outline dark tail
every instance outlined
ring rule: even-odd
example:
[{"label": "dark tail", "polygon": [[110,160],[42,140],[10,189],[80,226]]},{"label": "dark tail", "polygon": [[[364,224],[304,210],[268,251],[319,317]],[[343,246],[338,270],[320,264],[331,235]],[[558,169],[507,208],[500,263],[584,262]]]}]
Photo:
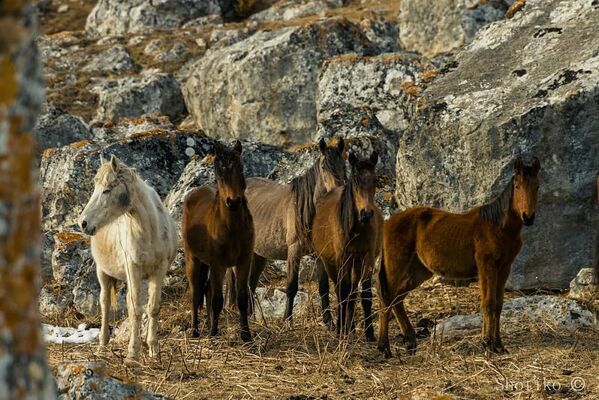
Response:
[{"label": "dark tail", "polygon": [[384,250],[381,256],[381,260],[378,278],[379,288],[379,294],[381,298],[383,303],[387,306],[391,305],[390,304],[388,285],[385,268],[384,255]]}]

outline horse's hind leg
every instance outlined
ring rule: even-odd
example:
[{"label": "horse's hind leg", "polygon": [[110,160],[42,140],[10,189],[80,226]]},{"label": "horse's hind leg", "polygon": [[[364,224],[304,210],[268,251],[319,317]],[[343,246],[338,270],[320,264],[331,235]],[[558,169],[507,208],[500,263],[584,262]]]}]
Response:
[{"label": "horse's hind leg", "polygon": [[192,337],[199,337],[200,335],[198,324],[198,309],[202,306],[204,295],[206,291],[206,287],[208,276],[208,266],[204,264],[197,258],[193,258],[187,261],[186,271],[190,289],[192,301],[192,322]]},{"label": "horse's hind leg", "polygon": [[302,253],[301,244],[295,243],[288,247],[287,270],[287,286],[286,290],[287,294],[287,303],[285,313],[285,320],[290,320],[292,316],[294,304],[294,300],[298,290],[299,272],[299,266]]},{"label": "horse's hind leg", "polygon": [[330,307],[329,290],[329,277],[326,271],[323,261],[319,257],[316,262],[317,264],[317,274],[319,285],[319,294],[321,301],[323,322],[331,331],[335,331],[335,325],[333,321],[332,314]]},{"label": "horse's hind leg", "polygon": [[104,351],[108,343],[110,334],[109,329],[109,318],[111,302],[110,295],[111,297],[111,290],[114,290],[115,279],[106,274],[99,268],[96,269],[99,284],[100,282],[100,297],[101,319],[101,328],[99,338],[99,350],[100,352]]},{"label": "horse's hind leg", "polygon": [[255,296],[256,290],[261,276],[263,272],[266,265],[266,259],[254,253],[253,257],[251,270],[249,279],[250,293],[250,315],[253,315],[255,312]]},{"label": "horse's hind leg", "polygon": [[225,272],[225,267],[219,265],[215,266],[210,265],[210,270],[210,304],[211,308],[210,313],[210,336],[214,336],[218,335],[218,323],[220,314],[222,310],[224,301],[223,296],[223,283]]},{"label": "horse's hind leg", "polygon": [[157,270],[154,275],[149,277],[148,282],[148,293],[147,314],[149,318],[147,337],[147,343],[149,350],[149,357],[157,357],[159,353],[159,348],[157,336],[158,320],[161,302],[161,293],[164,274]]}]

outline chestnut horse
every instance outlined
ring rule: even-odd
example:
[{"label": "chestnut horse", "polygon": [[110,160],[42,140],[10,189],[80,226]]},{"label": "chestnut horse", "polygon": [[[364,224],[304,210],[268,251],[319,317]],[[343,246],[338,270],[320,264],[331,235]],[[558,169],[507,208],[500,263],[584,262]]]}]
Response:
[{"label": "chestnut horse", "polygon": [[236,141],[232,151],[226,148],[216,140],[213,150],[216,187],[208,185],[193,189],[185,196],[183,208],[182,233],[186,263],[186,275],[189,282],[192,299],[192,337],[199,337],[197,314],[203,303],[204,294],[206,295],[210,326],[210,336],[218,335],[218,319],[223,307],[223,281],[227,268],[236,267],[237,274],[236,297],[240,316],[241,334],[242,341],[251,341],[251,335],[248,323],[248,284],[254,244],[254,230],[252,217],[248,207],[244,192],[246,187],[241,156],[242,149],[240,141]]},{"label": "chestnut horse", "polygon": [[325,323],[332,327],[331,312],[329,308],[329,292],[328,277],[332,279],[335,285],[338,300],[337,329],[338,334],[348,334],[352,329],[358,285],[361,281],[361,300],[365,318],[364,327],[367,340],[371,341],[375,340],[372,322],[372,301],[371,280],[372,270],[376,259],[380,254],[383,219],[381,212],[374,201],[375,183],[375,167],[379,157],[375,150],[368,159],[359,160],[354,154],[350,154],[351,178],[345,185],[334,189],[320,198],[316,204],[316,211],[312,226],[312,246],[318,258],[319,287]]},{"label": "chestnut horse", "polygon": [[254,264],[251,280],[252,293],[254,292],[267,259],[287,260],[287,301],[284,319],[290,319],[292,315],[294,299],[298,290],[299,265],[301,257],[311,253],[309,233],[315,210],[315,203],[318,198],[335,187],[342,185],[346,179],[344,141],[341,137],[335,146],[328,146],[323,138],[319,142],[320,158],[304,174],[295,178],[288,184],[282,184],[263,178],[249,178],[246,192],[250,209],[254,219],[256,234]]},{"label": "chestnut horse", "polygon": [[416,349],[415,332],[407,316],[403,302],[407,294],[435,274],[451,279],[466,279],[478,276],[481,294],[481,309],[483,317],[482,338],[484,348],[497,353],[506,353],[500,338],[500,316],[502,309],[505,283],[511,271],[511,266],[523,243],[521,236],[522,225],[532,225],[535,217],[539,184],[538,173],[541,163],[535,157],[529,166],[519,158],[514,163],[514,175],[500,196],[490,203],[473,209],[463,214],[456,214],[428,207],[414,207],[392,216],[386,223],[383,230],[383,258],[379,275],[380,292],[379,327],[379,349],[387,357],[391,356],[388,334],[389,312],[394,311],[410,352]]}]

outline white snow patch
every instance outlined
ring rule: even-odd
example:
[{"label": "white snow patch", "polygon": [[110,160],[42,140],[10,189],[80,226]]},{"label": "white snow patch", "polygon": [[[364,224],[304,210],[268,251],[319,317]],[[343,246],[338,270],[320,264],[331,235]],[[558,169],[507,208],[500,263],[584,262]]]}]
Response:
[{"label": "white snow patch", "polygon": [[80,324],[77,328],[67,327],[60,327],[49,324],[42,324],[42,327],[46,343],[52,343],[59,344],[66,343],[79,344],[92,342],[98,339],[100,329],[96,328],[88,328],[86,324]]}]

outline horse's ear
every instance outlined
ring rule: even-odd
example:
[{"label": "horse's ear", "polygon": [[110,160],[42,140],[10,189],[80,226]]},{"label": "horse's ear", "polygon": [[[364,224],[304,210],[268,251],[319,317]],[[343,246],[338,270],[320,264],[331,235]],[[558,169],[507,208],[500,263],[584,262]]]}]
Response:
[{"label": "horse's ear", "polygon": [[236,140],[234,144],[234,145],[233,149],[239,154],[243,153],[242,152],[242,145],[240,141],[238,140]]},{"label": "horse's ear", "polygon": [[341,154],[344,152],[345,146],[344,138],[340,137],[337,144],[337,149],[340,154]]},{"label": "horse's ear", "polygon": [[103,156],[103,153],[100,153],[100,163],[101,165],[105,163],[105,160]]},{"label": "horse's ear", "polygon": [[220,141],[216,140],[214,142],[210,153],[216,156],[222,154],[223,148],[222,142],[221,144]]},{"label": "horse's ear", "polygon": [[320,151],[323,155],[326,154],[326,150],[327,146],[325,141],[324,138],[321,138],[319,141],[319,149]]},{"label": "horse's ear", "polygon": [[349,155],[349,159],[350,165],[355,166],[358,162],[359,161],[355,154],[351,153]]},{"label": "horse's ear", "polygon": [[378,157],[378,152],[375,150],[374,150],[371,155],[370,158],[370,162],[374,165],[376,165],[378,161],[379,155]]},{"label": "horse's ear", "polygon": [[120,166],[120,161],[116,156],[112,155],[110,161],[112,170],[116,173],[118,173]]},{"label": "horse's ear", "polygon": [[515,161],[514,164],[514,173],[517,175],[522,175],[524,167],[524,163],[521,157],[519,156],[518,156]]},{"label": "horse's ear", "polygon": [[536,175],[537,175],[539,171],[541,166],[540,161],[537,157],[533,157],[531,164],[533,169],[533,174]]}]

